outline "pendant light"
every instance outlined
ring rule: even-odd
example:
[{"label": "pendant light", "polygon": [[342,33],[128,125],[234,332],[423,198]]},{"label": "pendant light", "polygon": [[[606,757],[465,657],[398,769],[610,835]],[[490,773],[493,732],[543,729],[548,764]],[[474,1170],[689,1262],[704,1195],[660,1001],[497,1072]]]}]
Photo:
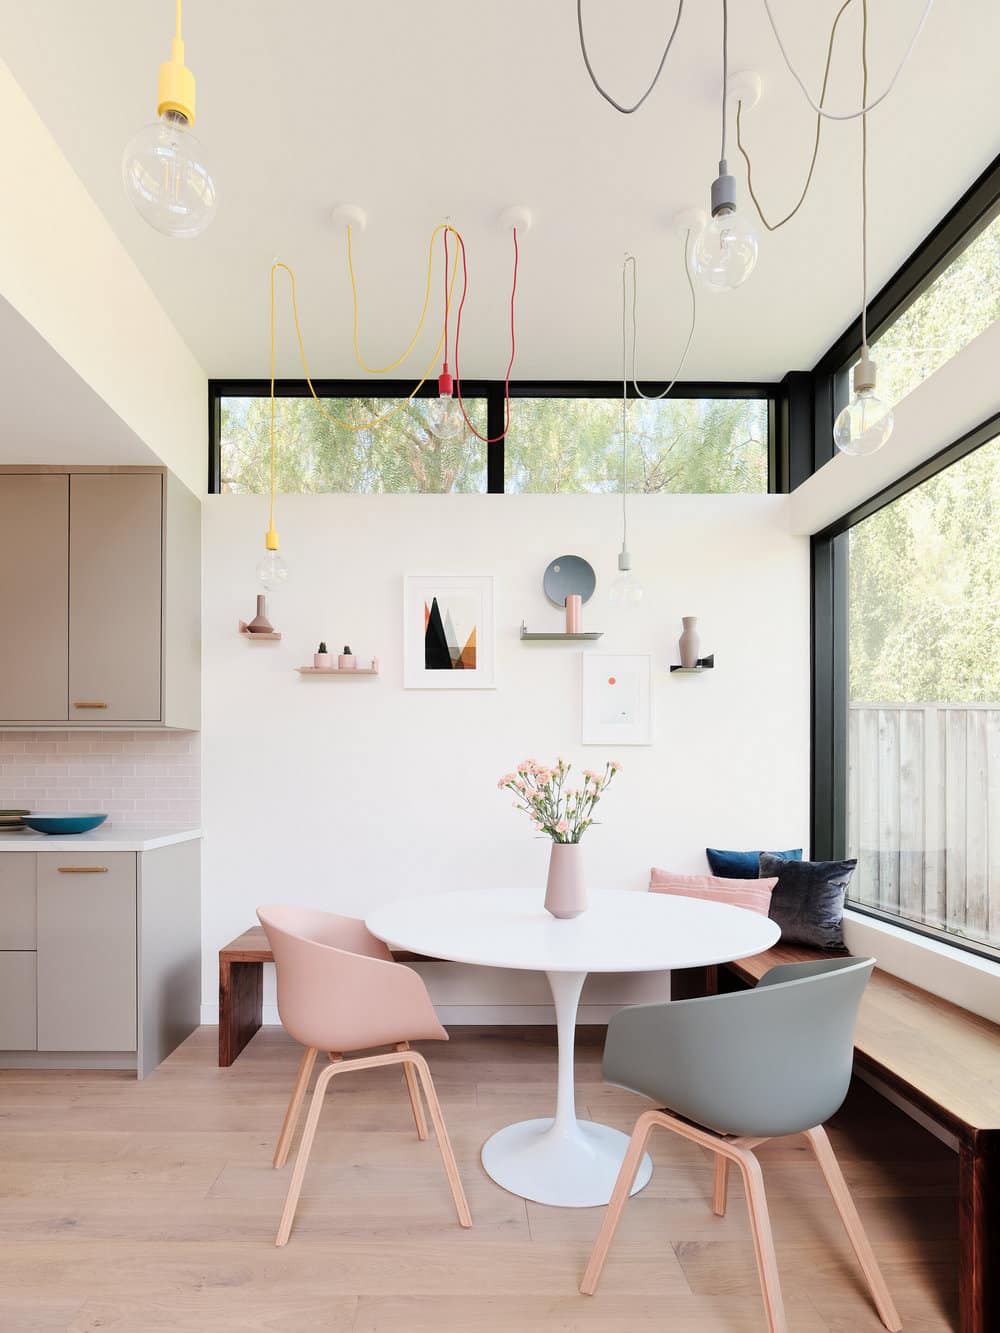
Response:
[{"label": "pendant light", "polygon": [[719,173],[711,188],[711,217],[691,248],[691,264],[694,272],[711,292],[724,292],[736,288],[748,278],[756,265],[758,254],[757,236],[746,215],[737,210],[736,180],[728,171],[726,156],[728,94],[728,0],[722,0],[723,28],[722,89],[722,131]]},{"label": "pendant light", "polygon": [[612,605],[634,611],[641,603],[645,590],[632,570],[632,562],[628,544],[628,371],[627,344],[627,297],[626,276],[628,265],[632,260],[632,256],[626,255],[622,269],[622,360],[623,384],[621,427],[622,437],[622,544],[617,560],[618,574],[611,586],[609,595]]},{"label": "pendant light", "polygon": [[438,378],[438,397],[431,401],[428,416],[431,427],[438,438],[448,440],[456,438],[464,432],[463,407],[454,395],[454,380],[449,369],[449,320],[450,312],[449,249],[448,238],[450,224],[446,223],[443,233],[444,253],[444,325],[443,332],[444,352],[442,372]]},{"label": "pendant light", "polygon": [[216,187],[201,146],[191,131],[195,118],[195,78],[184,62],[184,44],[182,38],[182,0],[176,0],[176,29],[169,60],[160,65],[157,113],[159,119],[140,130],[129,142],[123,154],[122,171],[125,190],[134,207],[149,225],[168,237],[191,238],[202,233],[214,217],[217,198]]},{"label": "pendant light", "polygon": [[[833,433],[835,446],[844,454],[862,456],[873,454],[883,447],[891,435],[894,423],[893,413],[877,393],[877,366],[871,357],[867,337],[867,299],[868,283],[867,260],[868,222],[867,174],[868,160],[867,113],[861,116],[862,140],[862,300],[861,315],[862,337],[861,356],[853,371],[853,397],[835,418]],[[862,30],[863,107],[867,101],[868,73],[867,54],[868,2],[864,0]]]},{"label": "pendant light", "polygon": [[[275,382],[275,276],[278,269],[288,267],[275,260],[271,267],[270,280],[270,457],[269,480],[269,519],[265,539],[265,553],[256,565],[256,576],[260,585],[270,591],[284,584],[288,577],[288,566],[280,551],[279,537],[274,525],[274,513],[276,486]],[[298,319],[296,310],[296,331],[299,331]]]}]

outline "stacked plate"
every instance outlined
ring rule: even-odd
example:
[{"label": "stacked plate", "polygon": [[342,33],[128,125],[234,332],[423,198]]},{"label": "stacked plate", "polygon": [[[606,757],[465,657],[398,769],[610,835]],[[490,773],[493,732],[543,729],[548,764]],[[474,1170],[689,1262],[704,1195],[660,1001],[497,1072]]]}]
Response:
[{"label": "stacked plate", "polygon": [[25,809],[14,809],[4,810],[0,809],[0,832],[9,831],[26,828],[23,817],[31,812]]}]

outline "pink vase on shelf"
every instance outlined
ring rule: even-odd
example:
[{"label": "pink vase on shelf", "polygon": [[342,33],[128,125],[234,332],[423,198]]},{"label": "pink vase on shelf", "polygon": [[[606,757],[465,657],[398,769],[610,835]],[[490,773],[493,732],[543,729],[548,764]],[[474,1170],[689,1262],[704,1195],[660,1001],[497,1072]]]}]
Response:
[{"label": "pink vase on shelf", "polygon": [[570,594],[565,598],[566,620],[566,634],[580,634],[582,630],[582,596],[578,594]]},{"label": "pink vase on shelf", "polygon": [[700,645],[700,637],[696,628],[698,618],[694,616],[682,616],[683,631],[680,637],[678,645],[682,668],[689,670],[696,668],[699,659]]},{"label": "pink vase on shelf", "polygon": [[580,843],[562,843],[553,841],[551,845],[549,866],[544,906],[549,913],[558,919],[572,919],[584,912],[588,904],[583,870],[582,849]]}]

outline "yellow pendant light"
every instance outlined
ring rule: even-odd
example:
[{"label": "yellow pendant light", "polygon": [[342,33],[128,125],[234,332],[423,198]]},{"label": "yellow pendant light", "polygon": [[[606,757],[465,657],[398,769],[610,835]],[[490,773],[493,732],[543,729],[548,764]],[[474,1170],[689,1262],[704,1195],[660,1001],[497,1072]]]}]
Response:
[{"label": "yellow pendant light", "polygon": [[217,192],[212,173],[206,165],[202,146],[191,132],[195,119],[195,78],[184,62],[184,43],[182,37],[182,0],[176,0],[176,27],[169,60],[160,65],[157,108],[158,120],[140,130],[126,146],[122,163],[123,182],[130,201],[146,222],[162,234],[177,238],[195,237],[205,230],[215,215]]}]

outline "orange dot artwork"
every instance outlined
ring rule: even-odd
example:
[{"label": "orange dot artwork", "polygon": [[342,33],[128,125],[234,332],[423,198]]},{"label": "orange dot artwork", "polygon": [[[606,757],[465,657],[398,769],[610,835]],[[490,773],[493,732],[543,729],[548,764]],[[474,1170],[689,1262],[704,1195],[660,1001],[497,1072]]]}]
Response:
[{"label": "orange dot artwork", "polygon": [[610,676],[608,679],[608,684],[612,686],[616,684],[616,677]]}]

